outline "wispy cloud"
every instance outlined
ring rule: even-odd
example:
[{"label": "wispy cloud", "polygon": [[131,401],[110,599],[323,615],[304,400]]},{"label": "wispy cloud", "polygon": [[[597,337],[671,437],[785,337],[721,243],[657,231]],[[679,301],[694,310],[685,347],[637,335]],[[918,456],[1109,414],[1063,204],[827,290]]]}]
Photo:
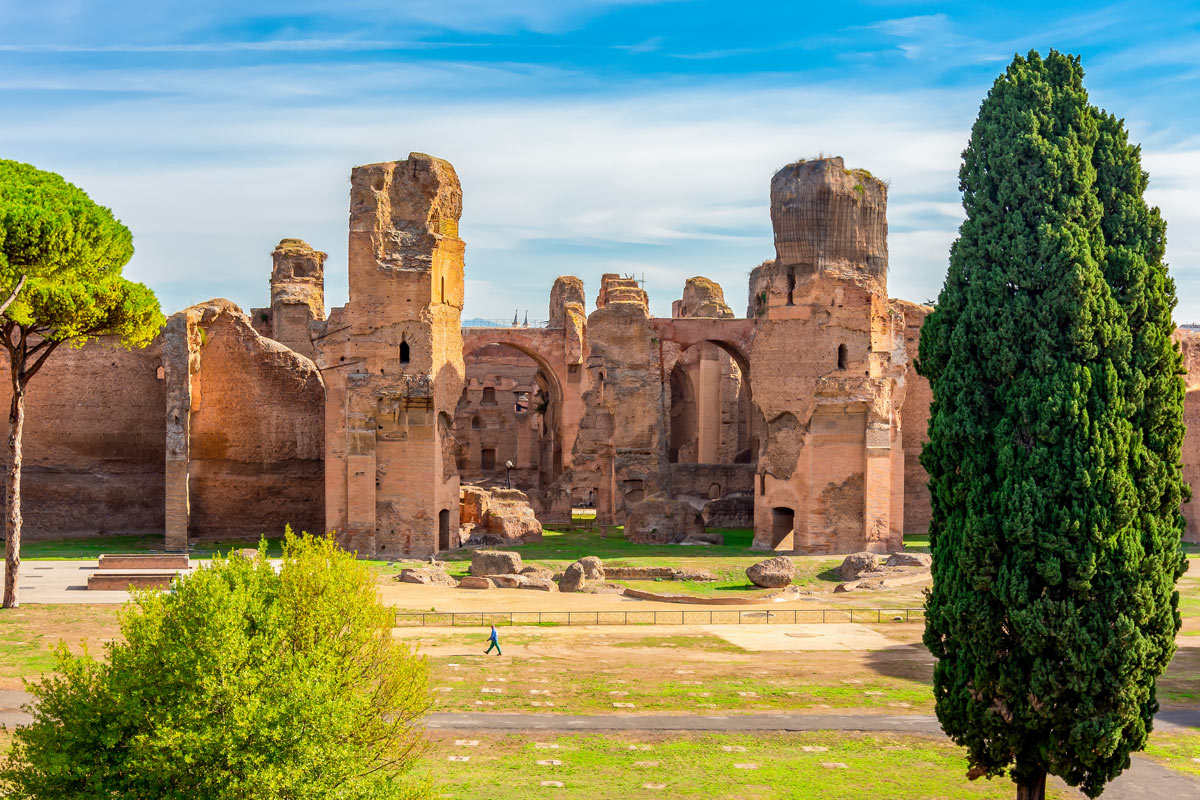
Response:
[{"label": "wispy cloud", "polygon": [[[62,0],[32,4],[0,0],[0,100],[5,108],[0,153],[61,172],[114,209],[134,231],[138,250],[129,272],[154,286],[170,310],[220,294],[248,307],[264,303],[270,249],[284,236],[301,236],[328,253],[328,300],[344,303],[347,176],[352,165],[428,151],[452,160],[464,184],[465,210],[461,229],[467,242],[468,316],[504,317],[517,307],[540,318],[553,277],[565,272],[584,276],[592,298],[602,271],[644,273],[656,313],[665,314],[688,276],[702,273],[722,283],[731,306],[742,308],[748,271],[773,253],[768,207],[768,180],[779,165],[824,151],[890,180],[891,294],[921,301],[936,295],[961,215],[955,172],[981,97],[1012,51],[1050,44],[1084,47],[1093,96],[1124,112],[1145,148],[1152,193],[1171,223],[1169,253],[1181,291],[1180,318],[1200,319],[1200,142],[1196,141],[1195,89],[1179,78],[1197,69],[1187,58],[1194,33],[1167,25],[1190,12],[1145,23],[1145,9],[1117,4],[1072,17],[1038,6],[1039,25],[990,24],[962,8],[935,15],[849,4],[818,19],[802,7],[777,9],[775,26],[705,25],[730,11],[700,0],[675,6],[624,0],[518,0],[503,4],[482,0],[344,0],[336,6],[315,0],[247,5],[231,0],[185,4],[132,0],[113,6]],[[1130,82],[1130,69],[1152,69],[1157,80]],[[803,17],[808,27],[788,23],[787,14]]]},{"label": "wispy cloud", "polygon": [[17,44],[0,43],[0,52],[27,53],[86,53],[99,54],[128,53],[132,54],[225,53],[336,52],[406,51],[411,50],[442,50],[456,48],[486,46],[480,43],[414,41],[386,41],[343,39],[286,39],[258,41],[226,41],[191,43],[153,44],[53,44],[39,43]]}]

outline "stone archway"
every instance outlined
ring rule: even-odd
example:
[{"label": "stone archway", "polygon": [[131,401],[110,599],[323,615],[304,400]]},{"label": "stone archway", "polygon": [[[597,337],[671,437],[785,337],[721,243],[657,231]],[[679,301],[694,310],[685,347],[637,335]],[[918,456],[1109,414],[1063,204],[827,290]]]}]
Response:
[{"label": "stone archway", "polygon": [[[473,430],[468,438],[479,438],[478,448],[472,441],[470,450],[474,456],[477,448],[480,464],[471,461],[472,471],[483,474],[484,438],[497,438],[510,442],[518,453],[525,453],[529,460],[511,459],[517,464],[524,463],[525,475],[513,471],[514,486],[532,492],[530,498],[539,514],[569,514],[569,498],[563,492],[559,480],[570,467],[572,450],[582,408],[581,389],[578,370],[572,375],[567,364],[562,329],[467,328],[463,330],[463,353],[470,372],[474,356],[489,348],[494,350],[486,357],[493,358],[505,348],[512,355],[519,354],[537,367],[535,372],[527,373],[528,385],[510,386],[493,394],[504,399],[495,407],[480,409],[485,417],[501,416],[500,424],[511,427],[498,433],[488,431],[486,418],[483,435]],[[497,451],[491,472],[505,479],[509,455]],[[487,386],[473,391],[487,391]]]}]

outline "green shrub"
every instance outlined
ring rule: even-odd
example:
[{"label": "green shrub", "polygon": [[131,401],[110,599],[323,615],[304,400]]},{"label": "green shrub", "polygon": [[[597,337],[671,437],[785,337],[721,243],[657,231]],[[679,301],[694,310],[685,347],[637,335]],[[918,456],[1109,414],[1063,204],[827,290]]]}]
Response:
[{"label": "green shrub", "polygon": [[123,642],[107,644],[107,660],[71,655],[62,643],[57,650],[57,673],[29,687],[37,701],[32,724],[15,730],[11,755],[0,767],[0,795],[16,798],[68,800],[99,798],[189,798],[255,800],[270,798],[335,798],[342,800],[427,797],[429,788],[411,772],[424,743],[417,722],[430,706],[425,660],[392,638],[393,613],[379,601],[372,572],[326,538],[296,537],[288,530],[279,573],[267,562],[265,541],[254,559],[231,555],[174,582],[169,593],[138,592],[121,614]]}]

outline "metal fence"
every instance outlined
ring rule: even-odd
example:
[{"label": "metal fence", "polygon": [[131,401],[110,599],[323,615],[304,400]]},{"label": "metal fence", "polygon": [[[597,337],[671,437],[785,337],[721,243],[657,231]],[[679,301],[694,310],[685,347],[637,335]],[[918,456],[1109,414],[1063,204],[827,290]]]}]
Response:
[{"label": "metal fence", "polygon": [[848,623],[924,622],[924,608],[858,608],[832,609],[745,610],[587,611],[539,612],[397,612],[396,627],[520,626],[626,625],[794,624],[813,623]]}]

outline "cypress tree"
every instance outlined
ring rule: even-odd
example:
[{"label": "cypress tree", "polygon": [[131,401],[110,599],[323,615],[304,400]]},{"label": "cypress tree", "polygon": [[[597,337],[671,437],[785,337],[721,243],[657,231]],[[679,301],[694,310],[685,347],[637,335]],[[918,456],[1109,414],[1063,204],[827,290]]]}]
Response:
[{"label": "cypress tree", "polygon": [[1079,60],[1053,51],[1044,60],[1035,52],[1015,59],[982,103],[959,174],[966,217],[951,251],[946,283],[921,333],[919,369],[931,382],[933,402],[922,463],[930,476],[934,584],[928,595],[925,644],[937,658],[934,686],[938,717],[948,736],[968,749],[972,777],[1010,773],[1022,798],[1042,798],[1048,772],[1095,796],[1129,763],[1128,753],[1143,746],[1155,710],[1154,683],[1169,661],[1179,623],[1172,586],[1183,568],[1180,547],[1182,400],[1179,357],[1170,339],[1173,290],[1162,263],[1162,218],[1141,200],[1146,178],[1119,122],[1089,105]]}]

